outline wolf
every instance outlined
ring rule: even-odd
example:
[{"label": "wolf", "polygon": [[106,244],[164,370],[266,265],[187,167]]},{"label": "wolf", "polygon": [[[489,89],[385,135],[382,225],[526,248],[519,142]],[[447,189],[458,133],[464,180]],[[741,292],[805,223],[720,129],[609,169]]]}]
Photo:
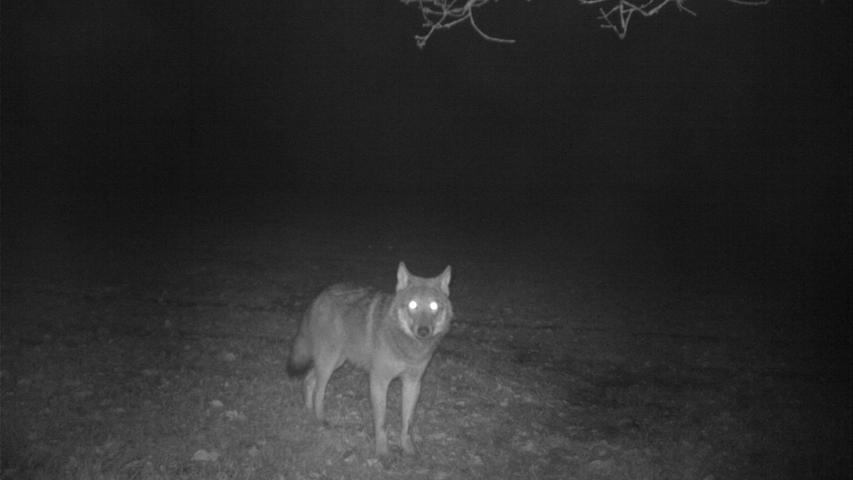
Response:
[{"label": "wolf", "polygon": [[291,377],[303,377],[305,408],[312,410],[319,421],[324,421],[324,395],[330,377],[346,360],[369,372],[369,387],[373,413],[376,455],[383,456],[389,454],[385,425],[387,392],[389,383],[400,376],[402,383],[402,426],[400,436],[401,447],[406,454],[413,455],[415,450],[409,431],[424,372],[441,338],[448,332],[453,314],[449,293],[451,270],[450,265],[436,278],[423,278],[411,274],[404,263],[398,264],[396,292],[392,294],[346,284],[333,285],[322,292],[305,312],[291,349],[286,368]]}]

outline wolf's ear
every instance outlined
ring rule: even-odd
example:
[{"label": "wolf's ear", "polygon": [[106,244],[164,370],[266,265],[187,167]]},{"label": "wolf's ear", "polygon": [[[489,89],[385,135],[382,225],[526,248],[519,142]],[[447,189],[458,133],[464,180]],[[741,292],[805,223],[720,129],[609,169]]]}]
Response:
[{"label": "wolf's ear", "polygon": [[408,287],[410,274],[405,265],[404,262],[401,261],[398,266],[397,277],[397,283],[396,290],[399,291],[404,289]]},{"label": "wolf's ear", "polygon": [[439,275],[438,279],[440,283],[440,289],[445,295],[449,295],[449,285],[451,278],[451,267],[448,265],[443,272]]}]

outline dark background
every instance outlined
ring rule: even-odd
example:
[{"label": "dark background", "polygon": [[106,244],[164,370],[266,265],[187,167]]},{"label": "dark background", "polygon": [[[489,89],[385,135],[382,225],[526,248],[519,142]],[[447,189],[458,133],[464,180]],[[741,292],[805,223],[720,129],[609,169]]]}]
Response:
[{"label": "dark background", "polygon": [[272,219],[341,219],[342,225],[411,226],[410,232],[474,232],[499,244],[529,240],[555,251],[579,241],[602,245],[599,256],[649,259],[678,271],[718,266],[757,283],[795,289],[815,307],[830,308],[838,319],[850,312],[851,154],[850,3],[839,1],[778,1],[752,8],[711,0],[688,2],[698,18],[669,7],[653,19],[635,19],[625,41],[598,27],[595,10],[569,1],[500,2],[479,11],[479,24],[490,34],[517,39],[513,46],[484,42],[465,26],[435,35],[424,50],[417,50],[412,36],[421,32],[418,12],[395,1],[111,2],[3,2],[2,163],[4,262],[20,257],[13,247],[69,229],[78,232],[144,229],[168,233],[174,224],[213,221],[251,226]]}]

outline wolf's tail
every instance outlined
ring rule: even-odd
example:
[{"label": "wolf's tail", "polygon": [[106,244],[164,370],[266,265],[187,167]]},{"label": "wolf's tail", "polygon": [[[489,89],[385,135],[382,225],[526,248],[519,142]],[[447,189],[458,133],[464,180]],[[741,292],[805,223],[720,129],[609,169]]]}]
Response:
[{"label": "wolf's tail", "polygon": [[286,366],[286,372],[291,377],[301,377],[312,368],[313,364],[310,340],[300,332],[296,338],[291,349]]}]

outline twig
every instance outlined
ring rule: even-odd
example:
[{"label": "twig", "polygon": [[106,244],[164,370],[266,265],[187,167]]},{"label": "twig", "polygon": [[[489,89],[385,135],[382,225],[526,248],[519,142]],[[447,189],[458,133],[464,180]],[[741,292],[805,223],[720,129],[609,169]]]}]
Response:
[{"label": "twig", "polygon": [[[696,17],[696,13],[684,6],[685,0],[646,0],[638,4],[632,3],[627,0],[616,0],[618,3],[608,10],[599,7],[600,16],[598,18],[602,21],[601,28],[613,30],[620,39],[624,39],[627,33],[631,18],[636,12],[644,17],[650,17],[657,14],[663,7],[673,2],[678,9]],[[612,1],[614,0],[577,0],[583,5],[594,5]],[[614,17],[618,20],[614,23]],[[761,1],[770,1],[768,0],[758,0]]]},{"label": "twig", "polygon": [[485,33],[477,24],[474,17],[474,10],[494,0],[464,0],[464,4],[457,0],[401,0],[406,6],[416,2],[424,20],[423,26],[429,29],[424,35],[415,35],[416,45],[422,49],[434,33],[438,30],[451,28],[463,22],[467,21],[476,32],[485,40],[498,43],[515,43],[515,40],[495,37]]}]

